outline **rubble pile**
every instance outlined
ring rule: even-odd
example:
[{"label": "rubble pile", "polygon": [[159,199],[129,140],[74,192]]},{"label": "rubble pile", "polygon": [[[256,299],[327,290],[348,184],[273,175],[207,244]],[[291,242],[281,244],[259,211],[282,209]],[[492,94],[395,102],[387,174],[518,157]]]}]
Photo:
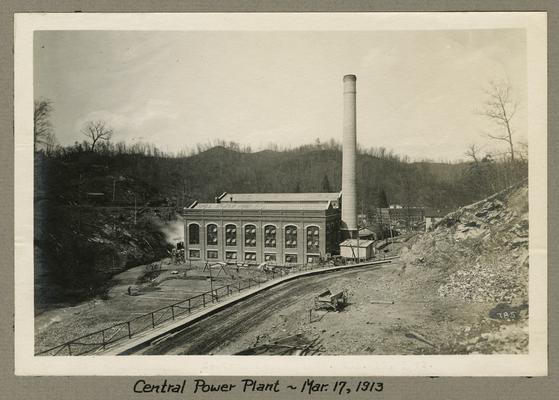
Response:
[{"label": "rubble pile", "polygon": [[476,302],[522,302],[527,300],[528,264],[528,191],[526,183],[508,189],[479,202],[469,205],[449,214],[436,224],[435,228],[417,238],[411,247],[403,249],[402,258],[408,270],[437,269],[440,273],[439,280],[434,288],[439,296],[456,298]]},{"label": "rubble pile", "polygon": [[438,294],[442,297],[447,297],[462,298],[467,301],[484,302],[503,302],[510,303],[514,301],[527,298],[527,287],[523,281],[523,277],[516,272],[511,271],[510,264],[497,262],[491,265],[485,264],[476,264],[470,268],[458,270],[449,277],[449,283],[442,285],[438,288]]}]

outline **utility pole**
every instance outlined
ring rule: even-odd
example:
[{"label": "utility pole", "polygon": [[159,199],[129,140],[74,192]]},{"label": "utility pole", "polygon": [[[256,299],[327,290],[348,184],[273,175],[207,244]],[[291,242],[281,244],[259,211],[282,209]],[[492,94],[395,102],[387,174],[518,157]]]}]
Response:
[{"label": "utility pole", "polygon": [[390,207],[388,210],[389,229],[390,231],[391,244],[393,244],[393,233],[391,221],[390,212]]},{"label": "utility pole", "polygon": [[212,266],[210,265],[209,265],[210,283],[210,290],[212,302],[213,302],[214,297],[213,286],[212,270]]},{"label": "utility pole", "polygon": [[115,202],[115,198],[116,184],[116,177],[113,177],[113,189],[112,200],[113,204]]},{"label": "utility pole", "polygon": [[365,221],[364,210],[363,199],[361,199],[361,217],[359,221],[358,222],[357,233],[357,237],[358,257],[358,263],[362,262],[361,261],[361,257],[360,238],[359,234],[361,228],[365,228],[366,224],[364,223]]}]

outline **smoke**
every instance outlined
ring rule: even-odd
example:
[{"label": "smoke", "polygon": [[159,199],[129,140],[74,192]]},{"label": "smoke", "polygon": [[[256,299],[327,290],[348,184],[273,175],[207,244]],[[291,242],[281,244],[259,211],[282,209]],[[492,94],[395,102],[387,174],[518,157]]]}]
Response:
[{"label": "smoke", "polygon": [[179,216],[179,219],[171,221],[167,223],[161,225],[160,230],[165,236],[168,243],[175,244],[175,245],[179,242],[184,242],[184,224],[183,220]]}]

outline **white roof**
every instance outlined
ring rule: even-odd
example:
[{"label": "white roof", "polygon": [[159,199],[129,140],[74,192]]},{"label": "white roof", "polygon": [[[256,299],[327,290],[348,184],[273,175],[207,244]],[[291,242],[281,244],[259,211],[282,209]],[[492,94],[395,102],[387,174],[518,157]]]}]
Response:
[{"label": "white roof", "polygon": [[198,210],[295,210],[320,211],[327,210],[330,206],[330,202],[308,203],[234,203],[224,202],[226,203],[195,203],[185,210],[191,209]]},{"label": "white roof", "polygon": [[354,247],[365,248],[370,246],[375,242],[371,240],[369,240],[347,239],[341,243],[340,246],[347,247]]},{"label": "white roof", "polygon": [[267,203],[272,202],[276,203],[303,202],[319,202],[338,201],[341,195],[339,192],[333,192],[329,193],[225,193],[220,196],[219,200],[222,202],[244,202]]}]

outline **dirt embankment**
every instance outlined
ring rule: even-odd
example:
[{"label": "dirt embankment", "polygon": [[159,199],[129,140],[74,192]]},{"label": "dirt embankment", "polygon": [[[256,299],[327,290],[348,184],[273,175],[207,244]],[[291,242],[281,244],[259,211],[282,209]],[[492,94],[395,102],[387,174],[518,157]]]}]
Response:
[{"label": "dirt embankment", "polygon": [[437,224],[435,229],[416,238],[402,249],[402,276],[407,290],[421,290],[433,297],[450,302],[455,300],[464,301],[467,307],[483,307],[487,313],[471,321],[471,326],[464,329],[454,346],[456,351],[514,353],[527,351],[528,341],[528,189],[526,183],[506,190],[477,203],[462,208],[448,215]]}]

